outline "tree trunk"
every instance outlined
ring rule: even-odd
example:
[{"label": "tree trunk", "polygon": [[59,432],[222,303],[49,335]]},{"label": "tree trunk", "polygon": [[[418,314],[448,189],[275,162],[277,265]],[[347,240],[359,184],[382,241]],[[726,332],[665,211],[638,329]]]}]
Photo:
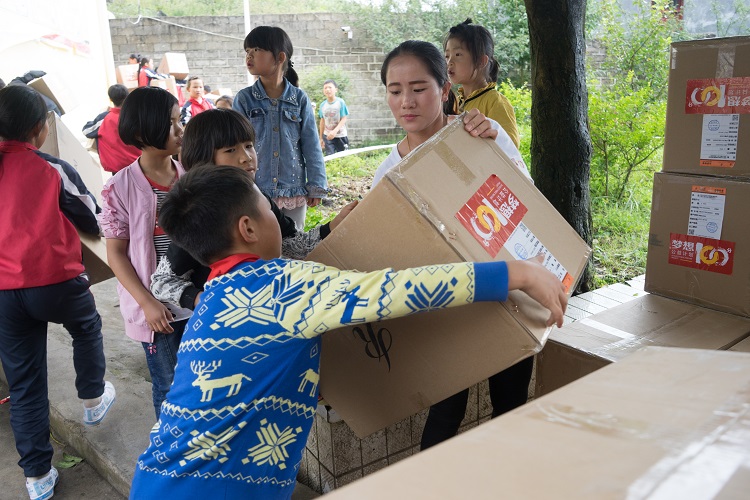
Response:
[{"label": "tree trunk", "polygon": [[[586,0],[525,0],[530,38],[532,102],[531,111],[531,172],[537,187],[588,244],[592,244],[591,216],[589,178],[592,147],[588,129],[588,102],[585,75],[585,39],[584,28]],[[591,289],[593,278],[591,260],[576,291],[583,292]]]}]

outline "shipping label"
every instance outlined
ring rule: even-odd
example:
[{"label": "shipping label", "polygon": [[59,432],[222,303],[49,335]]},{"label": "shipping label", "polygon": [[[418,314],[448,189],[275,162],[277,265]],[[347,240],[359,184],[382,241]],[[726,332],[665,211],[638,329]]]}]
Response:
[{"label": "shipping label", "polygon": [[669,264],[676,265],[730,275],[732,275],[735,243],[721,240],[675,233],[670,233],[669,259]]},{"label": "shipping label", "polygon": [[720,78],[687,80],[685,114],[750,114],[750,77],[736,77],[734,78]]},{"label": "shipping label", "polygon": [[455,216],[461,223],[483,247],[491,257],[495,257],[521,221],[528,210],[523,204],[496,175],[492,175],[464,205]]},{"label": "shipping label", "polygon": [[541,242],[525,224],[521,222],[505,244],[505,247],[516,260],[526,260],[540,253],[544,255],[543,265],[550,271],[557,276],[560,281],[565,285],[566,293],[574,285],[573,278],[564,267]]},{"label": "shipping label", "polygon": [[688,235],[708,238],[721,239],[721,234],[724,214],[724,210],[726,194],[726,188],[692,185],[690,210],[688,222]]},{"label": "shipping label", "polygon": [[704,114],[703,118],[700,157],[700,166],[728,168],[734,167],[736,160],[739,130],[739,114]]}]

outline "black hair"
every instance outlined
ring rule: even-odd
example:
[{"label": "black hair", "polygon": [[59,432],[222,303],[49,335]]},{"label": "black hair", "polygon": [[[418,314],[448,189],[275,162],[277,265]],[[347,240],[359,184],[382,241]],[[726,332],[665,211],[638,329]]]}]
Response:
[{"label": "black hair", "polygon": [[196,115],[189,121],[185,128],[180,158],[181,164],[186,171],[203,164],[212,163],[216,149],[230,147],[243,142],[255,142],[255,131],[246,117],[237,111],[230,109],[215,108]]},{"label": "black hair", "polygon": [[47,110],[45,102],[39,93],[31,87],[23,85],[10,85],[0,89],[0,136],[4,140],[9,140],[25,142],[31,139],[38,127],[46,120]]},{"label": "black hair", "polygon": [[221,102],[227,102],[231,108],[232,104],[233,106],[233,99],[231,96],[227,95],[222,95],[222,96],[216,99],[215,101],[215,105],[218,109],[218,104]]},{"label": "black hair", "polygon": [[391,62],[395,57],[408,55],[415,57],[423,63],[441,88],[448,82],[447,64],[444,56],[436,46],[428,42],[416,40],[409,40],[403,42],[388,53],[381,68],[381,81],[383,85],[387,85],[386,79],[388,68]]},{"label": "black hair", "polygon": [[488,62],[484,69],[485,72],[484,77],[489,82],[497,82],[499,70],[499,64],[494,55],[494,42],[491,34],[484,26],[473,24],[472,18],[467,18],[465,21],[455,26],[451,27],[444,39],[443,46],[445,48],[449,39],[456,39],[462,42],[471,55],[475,68],[480,67],[482,56],[488,56]]},{"label": "black hair", "polygon": [[133,90],[124,101],[120,114],[118,129],[119,135],[124,143],[143,150],[147,146],[164,149],[168,140],[172,125],[172,110],[178,103],[177,99],[170,93],[164,89],[156,87],[141,87]]},{"label": "black hair", "polygon": [[256,48],[269,51],[273,54],[275,60],[278,60],[280,52],[286,53],[286,59],[284,69],[284,75],[291,84],[298,88],[299,77],[293,67],[292,59],[293,51],[293,46],[290,38],[284,30],[278,27],[272,26],[259,26],[251,30],[246,37],[243,44],[243,49]]},{"label": "black hair", "polygon": [[258,217],[258,201],[262,196],[254,187],[254,183],[247,171],[233,167],[208,164],[194,168],[180,178],[167,195],[161,207],[159,215],[159,225],[179,247],[183,248],[204,265],[209,265],[224,256],[234,243],[234,232],[240,217],[247,216],[254,219]]},{"label": "black hair", "polygon": [[3,81],[1,77],[0,79],[0,89],[4,88],[6,85],[4,81],[4,79]]},{"label": "black hair", "polygon": [[327,79],[329,80],[325,80],[323,84],[324,86],[329,83],[333,84],[333,85],[337,90],[338,88],[338,86],[334,79]]},{"label": "black hair", "polygon": [[[199,76],[192,76],[187,79],[185,88],[189,91],[191,84],[192,81],[197,80],[201,80],[203,79]],[[204,88],[205,90],[205,85]]]},{"label": "black hair", "polygon": [[128,95],[128,88],[121,84],[115,84],[110,86],[108,90],[108,95],[115,107],[121,107],[124,101]]},{"label": "black hair", "polygon": [[139,64],[142,56],[139,54],[132,53],[129,55],[129,59],[135,59]]}]

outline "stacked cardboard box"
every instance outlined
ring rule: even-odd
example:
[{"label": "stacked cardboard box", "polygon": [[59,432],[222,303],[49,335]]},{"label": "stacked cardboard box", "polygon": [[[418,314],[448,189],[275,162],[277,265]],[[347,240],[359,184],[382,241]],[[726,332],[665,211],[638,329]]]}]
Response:
[{"label": "stacked cardboard box", "polygon": [[[427,142],[410,154],[381,181],[331,235],[318,246],[308,259],[346,269],[371,270],[447,264],[459,261],[483,261],[525,259],[544,252],[546,265],[572,290],[589,257],[590,249],[533,185],[493,141],[472,138],[457,119]],[[316,420],[318,445],[327,436],[352,436],[338,449],[353,453],[352,463],[339,462],[331,472],[336,485],[347,479],[338,474],[354,477],[396,458],[392,454],[410,454],[422,430],[411,417],[430,405],[466,388],[540,351],[550,331],[544,324],[550,313],[522,292],[513,292],[506,303],[479,303],[455,309],[443,309],[436,302],[434,312],[338,330],[324,334],[321,355],[321,393],[346,422],[348,433],[332,427],[330,422]],[[314,471],[335,465],[328,451],[308,442],[307,468]],[[400,436],[397,441],[388,438],[391,432]]]},{"label": "stacked cardboard box", "polygon": [[139,87],[138,76],[139,64],[129,64],[127,65],[121,65],[116,67],[116,73],[117,83],[124,85],[129,91]]},{"label": "stacked cardboard box", "polygon": [[744,499],[750,490],[750,421],[746,418],[750,383],[750,353],[649,347],[621,361],[446,442],[330,494],[330,500],[419,499],[594,499]]},{"label": "stacked cardboard box", "polygon": [[728,350],[750,334],[750,234],[747,216],[750,211],[750,36],[674,43],[671,54],[663,171],[655,174],[645,285],[645,291],[662,296],[646,296],[554,331],[545,349],[538,357],[536,395],[547,393],[623,357],[646,344]]},{"label": "stacked cardboard box", "polygon": [[184,80],[189,75],[189,70],[186,55],[183,53],[176,53],[168,52],[163,55],[158,68],[159,73],[170,75],[179,80]]}]

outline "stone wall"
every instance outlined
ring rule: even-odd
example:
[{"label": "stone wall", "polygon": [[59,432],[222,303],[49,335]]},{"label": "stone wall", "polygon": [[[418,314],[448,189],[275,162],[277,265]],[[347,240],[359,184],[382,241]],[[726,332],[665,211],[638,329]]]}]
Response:
[{"label": "stone wall", "polygon": [[[304,90],[304,72],[315,66],[324,65],[344,71],[350,80],[347,92],[347,102],[351,115],[348,123],[350,139],[354,145],[376,141],[382,142],[400,132],[385,101],[385,92],[380,82],[379,72],[384,56],[383,51],[370,44],[355,32],[351,41],[340,27],[353,24],[344,14],[317,13],[290,15],[258,15],[251,18],[252,26],[273,25],[282,27],[290,36],[294,45],[293,61],[295,70],[300,74]],[[117,19],[109,21],[115,65],[125,64],[130,53],[136,52],[151,58],[157,66],[165,52],[184,52],[192,74],[201,76],[205,84],[215,89],[230,88],[234,93],[248,85],[248,74],[245,68],[243,44],[245,33],[243,17],[194,17],[155,19],[145,18],[134,24],[135,19]]]}]

